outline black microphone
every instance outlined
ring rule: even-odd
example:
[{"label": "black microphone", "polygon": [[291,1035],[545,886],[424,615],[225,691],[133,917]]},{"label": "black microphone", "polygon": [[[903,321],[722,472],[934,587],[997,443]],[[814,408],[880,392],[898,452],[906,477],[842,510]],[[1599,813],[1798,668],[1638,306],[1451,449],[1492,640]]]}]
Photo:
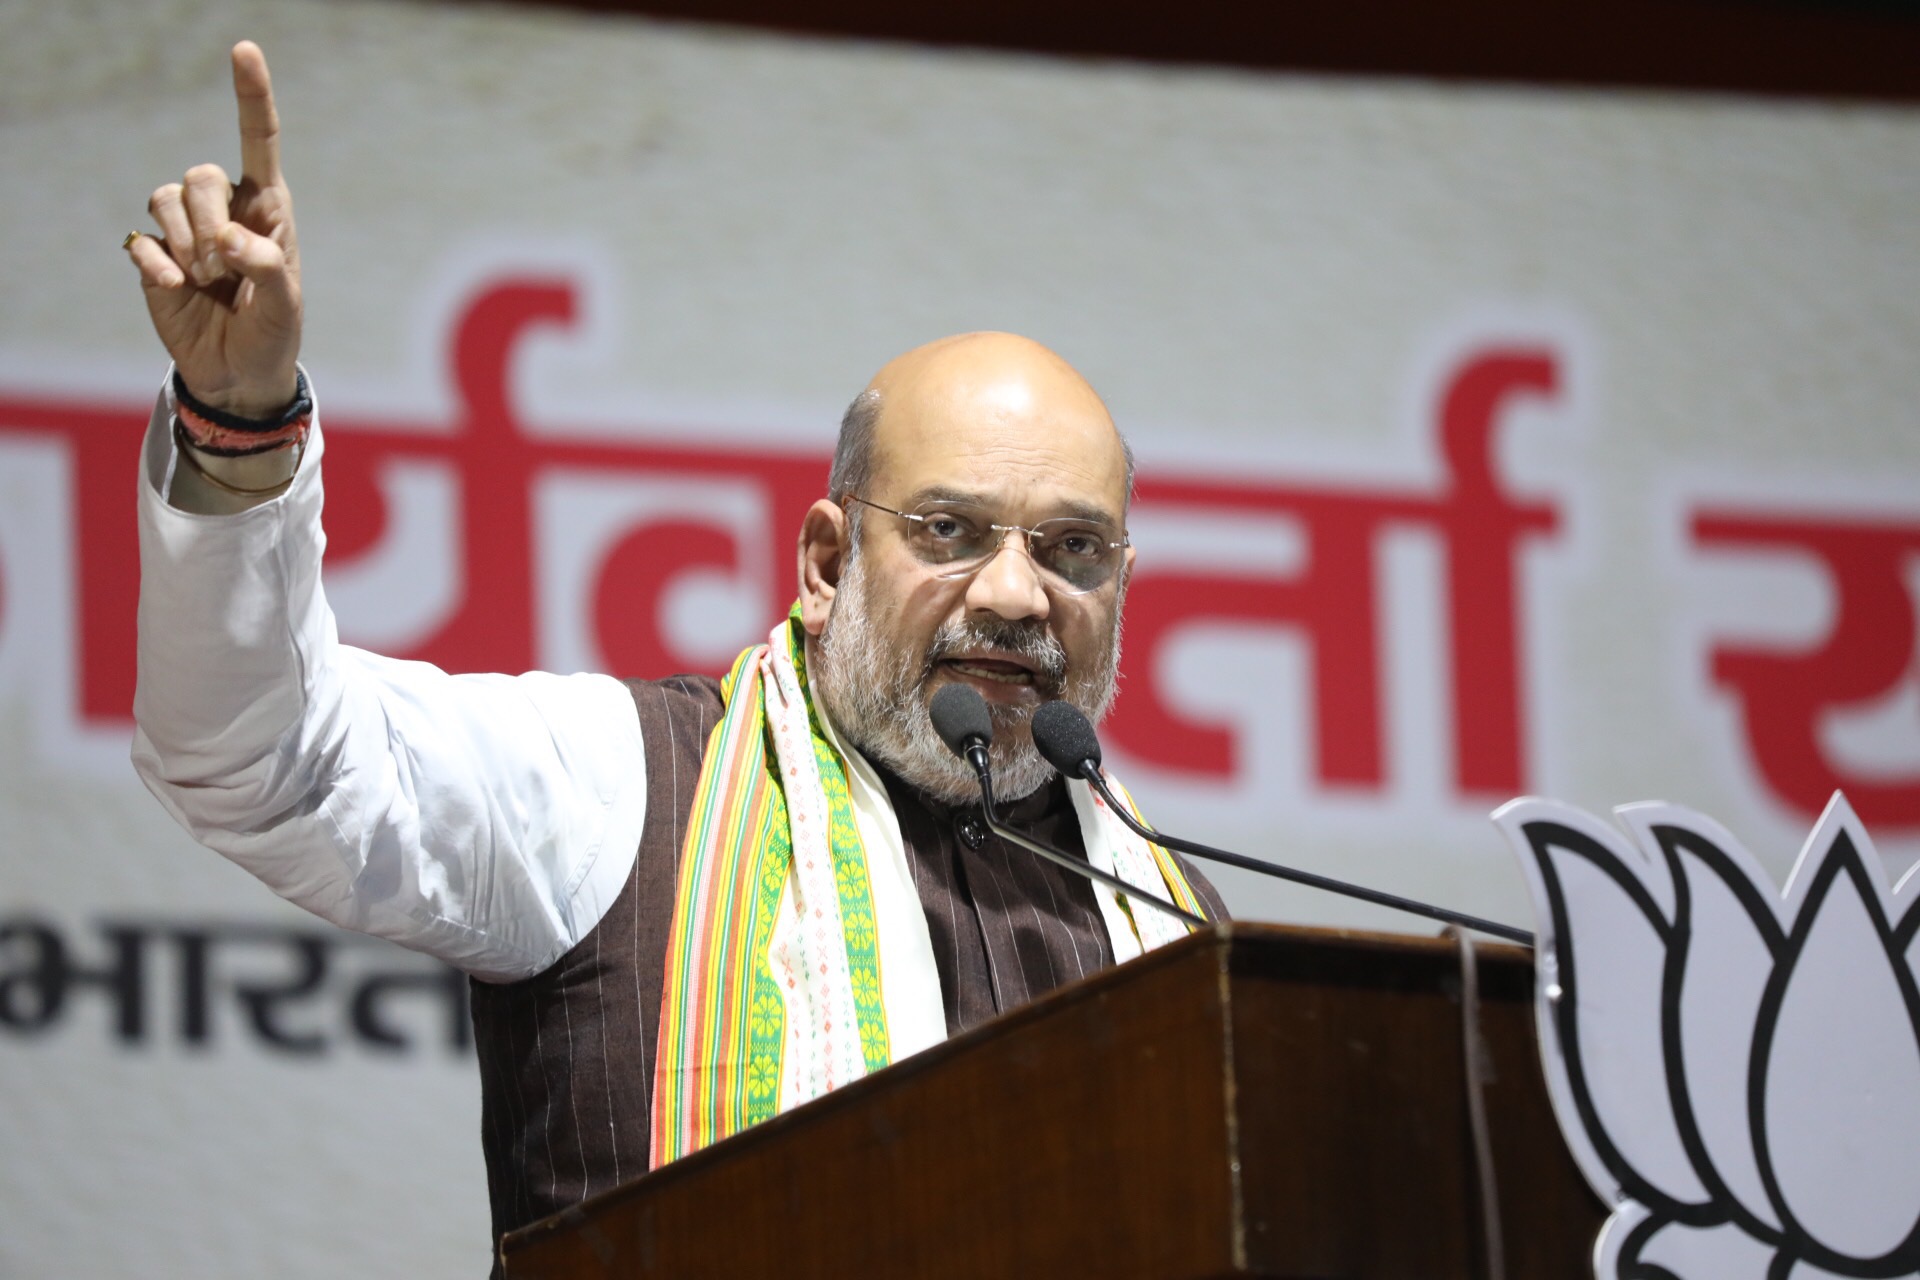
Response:
[{"label": "black microphone", "polygon": [[991,714],[981,693],[966,684],[949,684],[936,691],[929,708],[933,728],[944,743],[974,769],[981,791],[985,825],[997,836],[1136,901],[1149,903],[1196,928],[1208,928],[1208,921],[1066,853],[1041,844],[1001,824],[995,811],[988,750],[994,736]]},{"label": "black microphone", "polygon": [[977,774],[987,775],[989,768],[988,749],[993,739],[994,731],[990,711],[983,697],[974,688],[959,684],[949,684],[937,691],[931,701],[929,712],[934,731],[954,753],[967,761]]},{"label": "black microphone", "polygon": [[1420,915],[1441,922],[1467,927],[1527,946],[1534,946],[1534,936],[1527,931],[1425,903],[1191,842],[1150,829],[1133,817],[1127,805],[1112,793],[1100,772],[1101,748],[1091,724],[1079,709],[1064,701],[1050,701],[1036,710],[1031,725],[1033,740],[1041,755],[1064,776],[1084,779],[1094,787],[1121,821],[1145,839],[1180,852]]}]

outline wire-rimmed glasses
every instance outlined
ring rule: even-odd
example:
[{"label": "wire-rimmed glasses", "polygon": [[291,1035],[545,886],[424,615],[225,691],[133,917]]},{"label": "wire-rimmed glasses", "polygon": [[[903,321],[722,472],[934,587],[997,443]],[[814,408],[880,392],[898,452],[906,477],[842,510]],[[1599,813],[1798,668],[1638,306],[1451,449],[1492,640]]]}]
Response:
[{"label": "wire-rimmed glasses", "polygon": [[910,511],[895,510],[848,492],[840,500],[856,502],[904,520],[906,541],[912,555],[942,578],[960,578],[977,571],[999,552],[1008,533],[1024,534],[1032,562],[1051,584],[1069,594],[1083,594],[1100,589],[1118,576],[1129,542],[1126,532],[1103,520],[1072,516],[1049,518],[1030,527],[996,523],[988,510],[960,501],[931,500]]}]

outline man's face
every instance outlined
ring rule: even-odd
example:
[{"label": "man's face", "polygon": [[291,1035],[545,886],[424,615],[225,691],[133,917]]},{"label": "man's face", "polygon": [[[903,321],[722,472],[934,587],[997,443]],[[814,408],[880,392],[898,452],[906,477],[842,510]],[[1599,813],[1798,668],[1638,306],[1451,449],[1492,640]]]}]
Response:
[{"label": "man's face", "polygon": [[[986,698],[997,730],[991,753],[998,793],[1017,799],[1042,785],[1052,772],[1031,746],[1029,716],[1044,701],[1065,697],[1097,720],[1113,698],[1125,573],[1081,595],[1037,567],[1021,534],[1011,534],[978,570],[955,578],[914,553],[902,518],[849,501],[858,537],[842,562],[829,616],[817,642],[813,668],[823,703],[840,732],[913,785],[944,801],[961,802],[978,794],[970,770],[940,742],[927,717],[931,697],[945,683],[968,683]],[[1006,339],[983,351],[951,351],[884,390],[873,477],[862,499],[910,512],[932,500],[961,501],[992,514],[993,523],[1026,527],[1064,516],[1097,516],[1116,529],[1125,527],[1125,456],[1103,406],[1077,375],[1041,348],[1009,347]]]}]

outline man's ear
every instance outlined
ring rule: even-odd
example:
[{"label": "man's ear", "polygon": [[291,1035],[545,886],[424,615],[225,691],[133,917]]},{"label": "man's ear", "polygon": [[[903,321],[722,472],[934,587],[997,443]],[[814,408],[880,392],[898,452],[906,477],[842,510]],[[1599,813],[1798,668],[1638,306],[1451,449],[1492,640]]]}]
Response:
[{"label": "man's ear", "polygon": [[804,629],[811,636],[819,636],[826,626],[845,555],[849,548],[850,529],[845,509],[830,500],[821,499],[809,509],[803,522],[798,545],[799,594]]}]

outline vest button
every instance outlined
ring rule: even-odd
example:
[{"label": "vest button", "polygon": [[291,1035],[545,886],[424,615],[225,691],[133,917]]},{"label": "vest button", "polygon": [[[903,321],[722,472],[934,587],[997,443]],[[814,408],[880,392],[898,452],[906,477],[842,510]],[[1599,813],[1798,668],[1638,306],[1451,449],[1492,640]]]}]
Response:
[{"label": "vest button", "polygon": [[959,839],[970,849],[977,850],[983,846],[989,833],[982,819],[975,814],[967,813],[957,818],[955,822],[955,832]]}]

